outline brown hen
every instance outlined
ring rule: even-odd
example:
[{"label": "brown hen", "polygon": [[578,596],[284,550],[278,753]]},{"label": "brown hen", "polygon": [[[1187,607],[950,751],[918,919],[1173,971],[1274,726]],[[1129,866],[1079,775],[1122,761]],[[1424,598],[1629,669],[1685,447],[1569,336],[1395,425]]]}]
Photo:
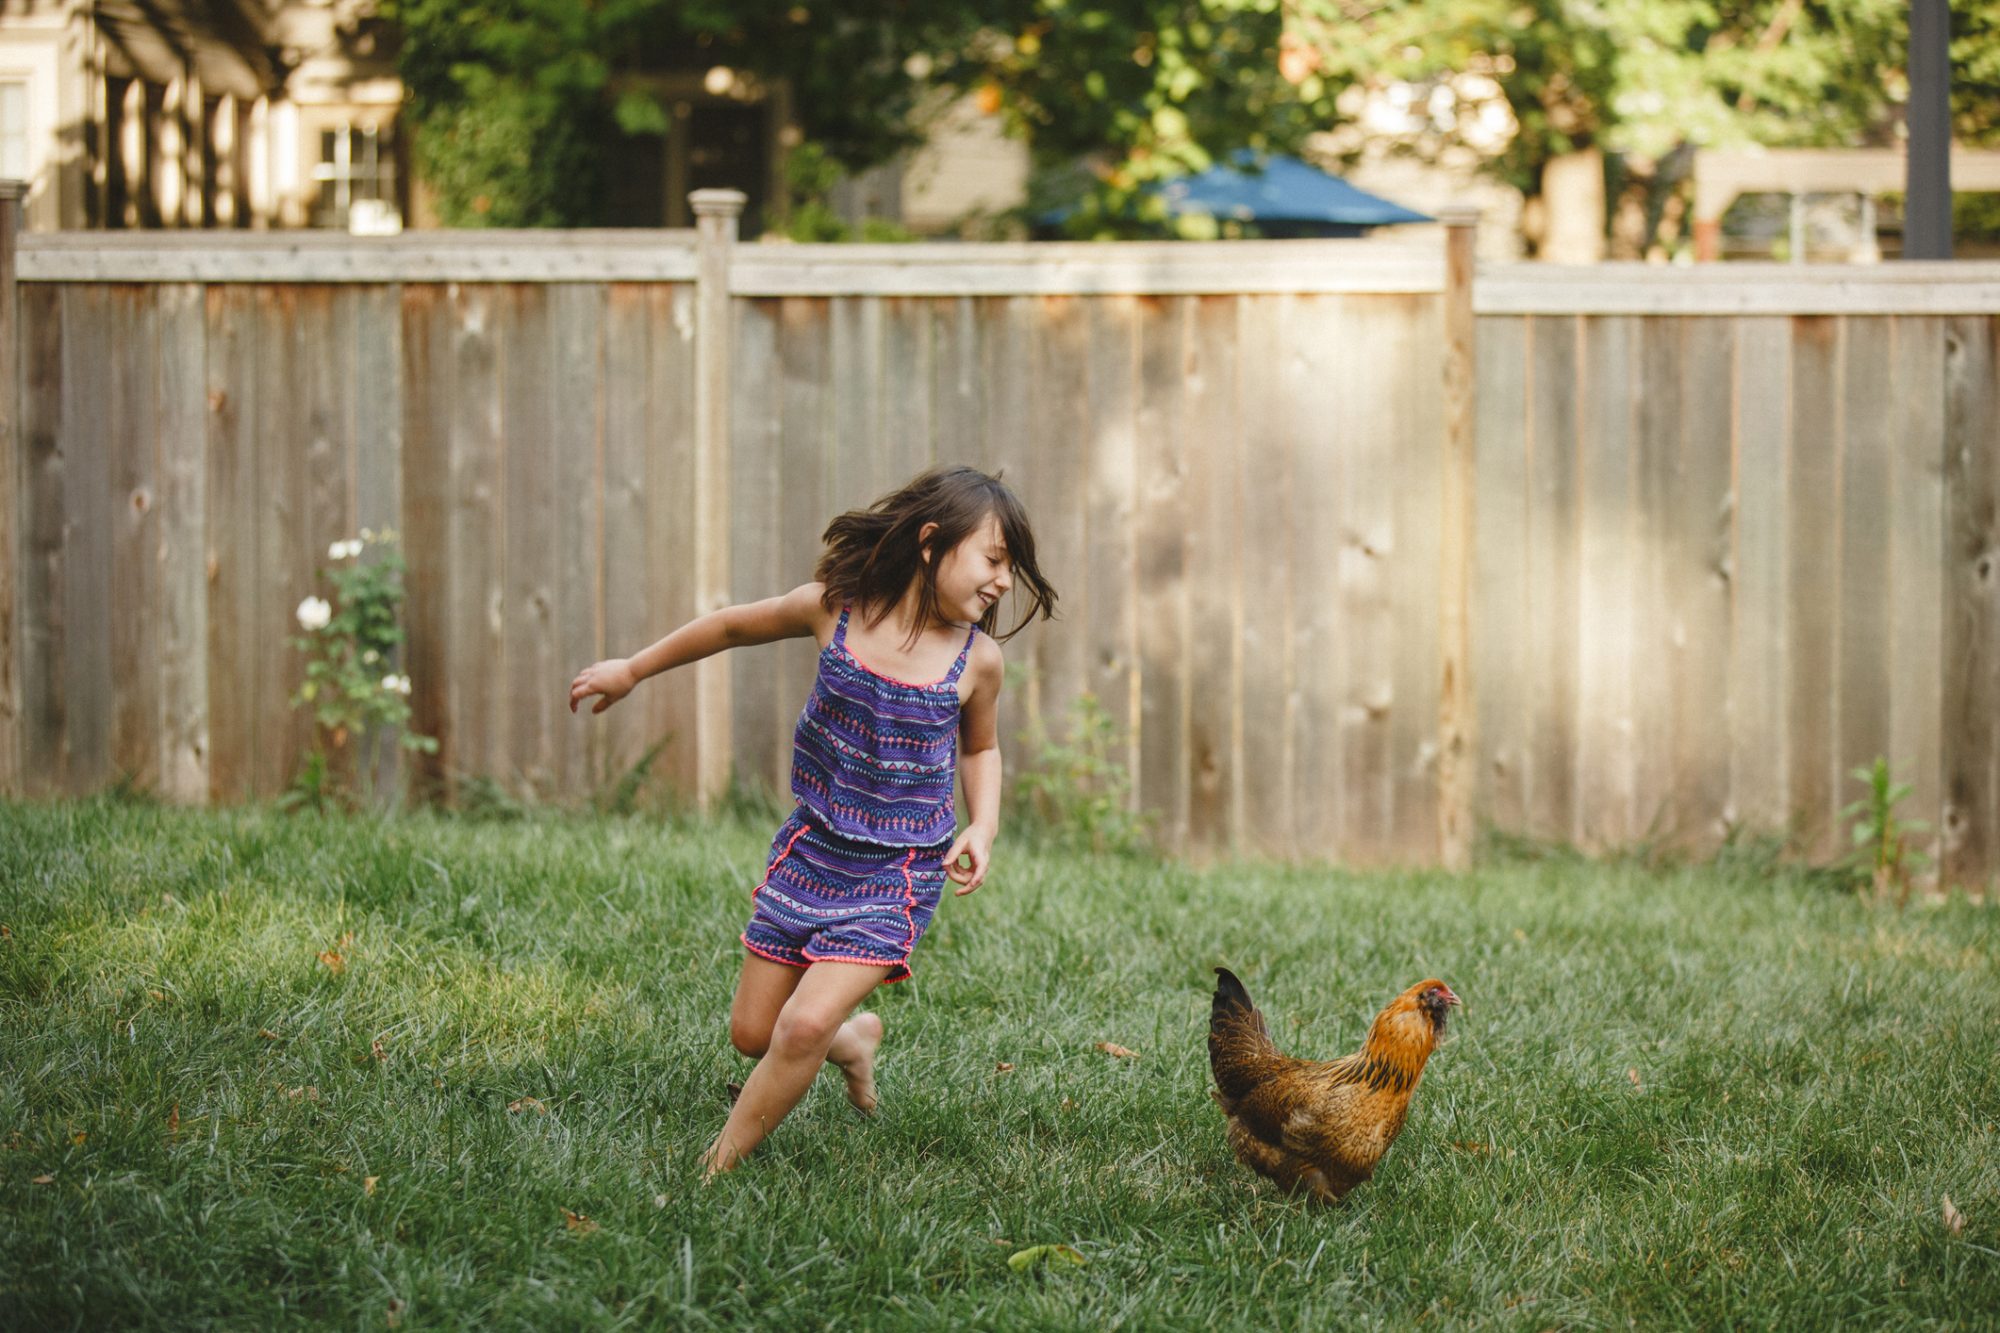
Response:
[{"label": "brown hen", "polygon": [[1208,1041],[1216,1098],[1228,1119],[1228,1139],[1239,1161],[1290,1191],[1305,1189],[1324,1201],[1334,1201],[1369,1178],[1405,1123],[1411,1097],[1458,997],[1441,981],[1429,978],[1405,990],[1376,1015],[1360,1051],[1330,1062],[1286,1057],[1273,1043],[1265,1023],[1238,977],[1219,966]]}]

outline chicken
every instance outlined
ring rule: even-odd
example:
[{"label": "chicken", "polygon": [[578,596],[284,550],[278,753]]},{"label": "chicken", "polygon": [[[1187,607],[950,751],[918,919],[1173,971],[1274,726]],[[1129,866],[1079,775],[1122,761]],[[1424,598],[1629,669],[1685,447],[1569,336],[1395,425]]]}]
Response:
[{"label": "chicken", "polygon": [[1323,1201],[1334,1201],[1367,1180],[1402,1128],[1423,1069],[1445,1027],[1447,1012],[1461,1001],[1441,980],[1427,979],[1405,990],[1376,1015],[1360,1051],[1327,1063],[1294,1058],[1280,1053],[1239,978],[1219,966],[1208,1041],[1216,1098],[1228,1120],[1228,1138],[1238,1160],[1290,1191],[1307,1190]]}]

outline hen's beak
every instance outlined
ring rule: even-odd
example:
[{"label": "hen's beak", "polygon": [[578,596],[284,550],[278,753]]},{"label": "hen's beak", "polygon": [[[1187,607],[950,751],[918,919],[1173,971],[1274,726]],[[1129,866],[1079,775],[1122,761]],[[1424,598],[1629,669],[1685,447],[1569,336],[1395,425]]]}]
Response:
[{"label": "hen's beak", "polygon": [[1446,1004],[1450,1006],[1458,1006],[1462,1004],[1460,998],[1447,986],[1443,986],[1443,994]]}]

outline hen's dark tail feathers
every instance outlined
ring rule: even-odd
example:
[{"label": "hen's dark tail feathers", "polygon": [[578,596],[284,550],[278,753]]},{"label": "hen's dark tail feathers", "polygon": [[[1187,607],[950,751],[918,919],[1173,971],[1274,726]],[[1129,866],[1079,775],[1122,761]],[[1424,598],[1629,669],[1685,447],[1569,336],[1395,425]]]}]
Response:
[{"label": "hen's dark tail feathers", "polygon": [[1212,1004],[1209,1043],[1212,1071],[1218,1088],[1226,1097],[1242,1097],[1254,1084],[1260,1065],[1277,1054],[1262,1017],[1255,1008],[1242,982],[1228,968],[1216,967],[1217,984]]}]

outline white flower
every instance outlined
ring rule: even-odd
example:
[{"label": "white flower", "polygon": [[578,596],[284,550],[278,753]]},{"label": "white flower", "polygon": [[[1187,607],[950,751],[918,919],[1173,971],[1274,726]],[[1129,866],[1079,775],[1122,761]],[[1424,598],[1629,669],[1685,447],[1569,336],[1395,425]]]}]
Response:
[{"label": "white flower", "polygon": [[308,631],[316,631],[323,628],[330,622],[332,611],[330,604],[325,600],[316,596],[309,596],[300,603],[296,611],[297,620],[301,627]]},{"label": "white flower", "polygon": [[386,691],[406,696],[411,693],[411,684],[407,675],[392,674],[382,677],[381,688]]},{"label": "white flower", "polygon": [[371,542],[375,540],[375,533],[370,529],[365,527],[360,530],[360,537],[365,542]]},{"label": "white flower", "polygon": [[372,665],[379,661],[379,653],[373,649],[367,649],[362,655],[363,664],[368,665]]}]

